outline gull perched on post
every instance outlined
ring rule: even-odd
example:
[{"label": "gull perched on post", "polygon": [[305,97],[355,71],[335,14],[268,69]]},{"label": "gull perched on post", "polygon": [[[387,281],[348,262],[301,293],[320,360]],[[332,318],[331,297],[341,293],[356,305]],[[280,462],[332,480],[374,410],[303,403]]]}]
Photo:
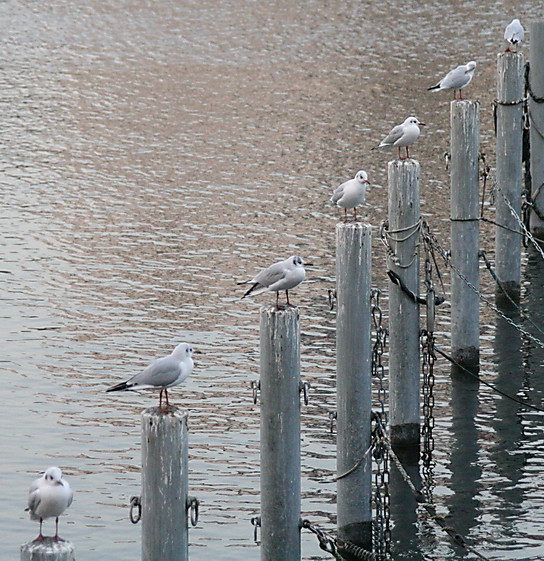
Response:
[{"label": "gull perched on post", "polygon": [[354,178],[343,183],[335,189],[331,198],[331,202],[337,204],[337,206],[344,209],[344,218],[347,223],[347,208],[353,208],[354,220],[355,222],[357,220],[356,209],[357,205],[362,204],[365,200],[367,184],[369,183],[367,173],[362,170],[357,172]]},{"label": "gull perched on post", "polygon": [[37,540],[41,540],[45,539],[42,533],[42,528],[43,520],[47,518],[55,517],[56,521],[56,530],[54,540],[59,542],[58,529],[58,517],[71,505],[73,498],[73,493],[67,481],[63,478],[61,469],[57,467],[49,467],[41,477],[33,481],[29,490],[28,501],[28,506],[25,510],[30,512],[30,519],[40,521],[40,531]]},{"label": "gull perched on post", "polygon": [[[412,145],[420,136],[420,126],[425,126],[425,123],[420,122],[416,117],[408,117],[403,123],[394,127],[378,146],[373,148],[397,147],[398,154],[398,158],[402,160],[410,157],[408,147]],[[404,147],[406,151],[406,157],[402,159],[400,148]]]},{"label": "gull perched on post", "polygon": [[454,100],[456,99],[456,91],[459,91],[459,99],[463,99],[461,90],[467,86],[471,82],[477,65],[475,61],[471,61],[463,65],[458,66],[447,74],[434,86],[427,88],[430,91],[453,90]]},{"label": "gull perched on post", "polygon": [[280,261],[263,270],[250,280],[238,282],[237,285],[248,284],[252,285],[242,297],[260,294],[264,292],[276,292],[276,308],[280,310],[279,303],[279,291],[285,291],[286,295],[287,305],[290,306],[288,291],[297,286],[305,279],[305,272],[304,265],[311,266],[311,263],[305,263],[299,256],[292,256],[282,261]]},{"label": "gull perched on post", "polygon": [[[504,34],[504,39],[514,47],[523,42],[524,38],[524,29],[520,22],[518,18],[512,20],[512,22],[506,26]],[[512,52],[509,46],[504,52]]]},{"label": "gull perched on post", "polygon": [[106,390],[107,392],[122,391],[130,390],[135,391],[145,389],[160,389],[159,400],[159,408],[162,412],[162,396],[164,391],[166,402],[166,407],[170,407],[167,389],[183,382],[192,372],[194,364],[192,359],[193,349],[191,345],[187,343],[181,343],[175,347],[174,351],[168,355],[157,359],[148,365],[145,369],[128,380],[118,384]]}]

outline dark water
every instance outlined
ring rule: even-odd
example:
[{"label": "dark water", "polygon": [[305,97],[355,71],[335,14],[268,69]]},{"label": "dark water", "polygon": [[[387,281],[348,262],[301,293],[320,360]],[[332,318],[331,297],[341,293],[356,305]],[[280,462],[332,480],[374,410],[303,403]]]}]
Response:
[{"label": "dark water", "polygon": [[[0,99],[2,282],[0,451],[2,475],[0,558],[16,558],[19,544],[34,538],[38,526],[23,513],[29,481],[49,465],[61,465],[75,490],[75,501],[61,523],[61,534],[75,543],[79,561],[126,560],[140,556],[139,527],[128,522],[128,499],[139,492],[139,414],[156,396],[108,395],[103,391],[185,340],[203,351],[191,380],[172,392],[173,401],[190,409],[190,488],[202,502],[200,525],[191,531],[191,560],[259,559],[249,520],[259,512],[258,408],[252,404],[249,382],[258,378],[258,308],[271,298],[240,302],[234,280],[247,277],[275,260],[297,253],[316,264],[292,298],[301,307],[303,375],[312,385],[311,403],[303,409],[303,516],[333,531],[335,519],[335,441],[328,431],[327,412],[334,409],[334,313],[327,308],[327,290],[334,286],[335,209],[328,204],[331,188],[365,168],[372,182],[364,214],[377,229],[386,214],[386,164],[391,155],[369,151],[391,127],[413,113],[429,125],[413,150],[421,165],[422,210],[444,244],[448,240],[449,191],[443,155],[448,149],[449,96],[424,91],[453,66],[474,59],[479,66],[467,94],[481,101],[482,147],[493,164],[492,102],[495,86],[495,61],[505,24],[517,15],[524,23],[542,15],[541,2],[479,2],[277,2],[269,6],[256,2],[126,1],[14,2],[0,2],[3,88]],[[538,560],[544,557],[544,415],[525,409],[484,387],[450,376],[449,365],[438,361],[436,395],[436,503],[439,511],[489,559]],[[541,405],[544,391],[542,350],[487,309],[482,310],[482,376],[506,392]],[[464,555],[420,512],[393,473],[395,553],[398,559],[465,559]],[[524,262],[524,308],[542,330],[543,260],[530,251]],[[385,256],[376,236],[374,283],[385,289]],[[303,533],[304,559],[325,559],[313,536]],[[438,345],[449,347],[449,321],[447,305],[439,319]],[[492,253],[493,230],[483,228],[482,245]],[[484,289],[491,295],[494,287],[482,272]]]}]

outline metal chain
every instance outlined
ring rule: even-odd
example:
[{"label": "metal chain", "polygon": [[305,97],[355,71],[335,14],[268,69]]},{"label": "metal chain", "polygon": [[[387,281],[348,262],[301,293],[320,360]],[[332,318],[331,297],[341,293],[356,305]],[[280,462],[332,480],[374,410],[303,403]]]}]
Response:
[{"label": "metal chain", "polygon": [[[376,435],[373,456],[376,464],[374,501],[375,505],[375,513],[373,529],[373,547],[377,561],[384,561],[390,557],[391,543],[389,478],[389,457],[387,449],[384,444],[384,432],[375,430]],[[375,413],[374,418],[378,426],[385,425],[387,421],[386,404],[386,390],[384,386],[385,370],[382,359],[387,341],[388,334],[382,323],[383,315],[380,305],[381,292],[375,288],[371,294],[371,311],[375,335],[375,339],[372,349],[372,356],[371,367],[372,377],[377,380],[378,392],[379,412]]]},{"label": "metal chain", "polygon": [[538,331],[544,336],[544,331],[532,320],[530,316],[525,313],[522,307],[512,298],[508,292],[503,286],[501,282],[498,278],[487,256],[486,252],[482,250],[480,253],[485,265],[491,276],[496,283],[499,288],[504,296],[509,300],[510,304],[519,314],[523,319],[523,320],[528,322]]},{"label": "metal chain", "polygon": [[503,319],[522,334],[536,343],[539,347],[544,348],[544,342],[543,342],[532,334],[524,329],[510,318],[481,293],[452,262],[450,257],[446,251],[441,247],[436,237],[431,233],[429,228],[429,236],[432,242],[433,249],[437,251],[446,263],[472,291],[476,293],[481,301]]},{"label": "metal chain", "polygon": [[[527,228],[525,224],[521,218],[511,204],[507,197],[503,194],[501,190],[495,182],[494,188],[500,193],[503,198],[504,202],[508,208],[513,217],[515,218],[523,232],[526,238],[529,239],[534,246],[540,254],[543,259],[544,257],[544,252],[542,248],[538,242]],[[532,204],[529,206],[534,207],[534,205]]]},{"label": "metal chain", "polygon": [[427,314],[426,329],[422,330],[421,337],[423,385],[422,383],[423,399],[422,454],[423,488],[427,503],[431,503],[434,489],[434,473],[435,463],[433,459],[434,445],[433,429],[435,425],[434,412],[434,385],[435,381],[434,372],[434,365],[436,358],[434,347],[435,308],[433,304],[435,300],[435,293],[432,273],[434,268],[431,256],[432,248],[424,236],[425,260],[424,266],[425,274],[425,283],[427,291]]},{"label": "metal chain", "polygon": [[[419,249],[419,243],[416,242],[413,255],[408,263],[401,263],[391,243],[401,243],[406,241],[415,235],[419,235],[421,229],[422,221],[420,218],[417,222],[407,227],[400,229],[389,231],[389,224],[387,220],[383,221],[381,225],[379,234],[382,243],[386,249],[387,254],[394,264],[396,266],[400,268],[409,268],[417,258]],[[409,232],[403,237],[394,238],[392,234],[399,234]]]}]

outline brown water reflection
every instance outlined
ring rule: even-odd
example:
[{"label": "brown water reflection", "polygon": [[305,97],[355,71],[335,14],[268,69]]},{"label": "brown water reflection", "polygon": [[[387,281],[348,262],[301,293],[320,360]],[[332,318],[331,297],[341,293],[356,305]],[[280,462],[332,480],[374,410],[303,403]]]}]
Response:
[{"label": "brown water reflection", "polygon": [[[303,412],[303,516],[334,529],[334,438],[328,435],[327,412],[334,409],[334,314],[328,310],[326,296],[334,281],[335,209],[329,206],[330,189],[364,166],[372,180],[365,216],[376,228],[385,216],[387,154],[369,151],[393,125],[413,113],[429,124],[413,152],[422,165],[422,206],[442,241],[448,239],[448,177],[442,157],[448,149],[448,94],[430,95],[424,90],[453,65],[475,58],[480,66],[468,93],[481,101],[482,144],[492,162],[491,102],[494,96],[494,65],[504,26],[515,15],[525,21],[542,13],[540,3],[436,2],[278,2],[268,7],[258,2],[189,1],[13,2],[1,3],[4,89],[0,117],[3,135],[1,231],[3,240],[2,287],[2,397],[0,449],[6,488],[3,494],[1,557],[16,556],[17,545],[33,537],[35,529],[23,512],[29,479],[49,464],[61,464],[77,494],[68,516],[62,520],[63,535],[75,542],[80,560],[132,559],[139,553],[139,528],[128,524],[128,497],[139,492],[139,412],[155,398],[106,395],[103,390],[185,339],[204,352],[191,380],[171,396],[190,410],[192,492],[202,500],[201,524],[191,532],[191,559],[258,559],[248,518],[258,513],[258,408],[252,405],[249,382],[258,378],[258,308],[267,298],[241,302],[234,281],[294,252],[315,262],[306,282],[292,294],[302,313],[304,377],[312,383],[311,403]],[[485,551],[500,559],[542,558],[542,425],[542,416],[500,407],[500,398],[484,391],[476,416],[464,419],[472,441],[460,442],[450,405],[451,389],[448,365],[441,365],[437,383],[437,500],[455,521],[458,499],[469,495],[472,520],[463,521]],[[434,528],[423,525],[396,538],[418,550],[400,549],[398,558],[462,558]],[[520,393],[531,399],[543,358],[530,343],[512,349],[522,355],[512,368]],[[493,347],[495,318],[483,311],[484,375],[503,375]],[[376,242],[375,284],[384,288],[383,251]],[[322,558],[313,537],[303,535],[304,558]],[[476,465],[470,473],[452,467],[469,448]],[[446,308],[439,319],[441,344],[448,346],[449,318]],[[541,283],[542,271],[526,273],[530,297]],[[512,463],[516,478],[500,464],[510,453],[526,460]],[[525,428],[518,436],[503,431],[512,417]],[[506,530],[516,545],[498,539]],[[493,244],[487,230],[482,244]],[[500,489],[506,479],[513,493]]]}]

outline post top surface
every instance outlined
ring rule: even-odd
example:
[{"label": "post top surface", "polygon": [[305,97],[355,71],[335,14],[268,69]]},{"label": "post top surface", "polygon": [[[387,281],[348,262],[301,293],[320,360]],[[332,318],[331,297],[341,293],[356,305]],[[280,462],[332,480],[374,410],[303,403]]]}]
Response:
[{"label": "post top surface", "polygon": [[188,417],[188,413],[186,410],[179,408],[175,406],[170,406],[168,407],[164,407],[161,409],[158,407],[151,407],[146,409],[142,412],[142,416],[164,418],[165,417],[178,417],[180,420]]},{"label": "post top surface", "polygon": [[371,229],[371,224],[369,223],[357,221],[356,222],[350,221],[352,222],[338,222],[336,227],[342,229]]},{"label": "post top surface", "polygon": [[44,537],[44,539],[39,540],[37,539],[22,545],[21,548],[28,552],[31,551],[40,552],[44,554],[49,554],[60,553],[69,551],[73,551],[74,547],[70,541],[60,539],[56,540],[52,537]]},{"label": "post top surface", "polygon": [[420,166],[419,161],[412,158],[402,159],[397,159],[388,162],[388,166],[407,169],[412,168],[419,168]]},{"label": "post top surface", "polygon": [[273,315],[280,316],[282,315],[287,316],[292,315],[299,316],[299,308],[296,306],[288,306],[284,304],[280,305],[278,309],[275,304],[271,305],[262,306],[260,310],[261,314]]}]

